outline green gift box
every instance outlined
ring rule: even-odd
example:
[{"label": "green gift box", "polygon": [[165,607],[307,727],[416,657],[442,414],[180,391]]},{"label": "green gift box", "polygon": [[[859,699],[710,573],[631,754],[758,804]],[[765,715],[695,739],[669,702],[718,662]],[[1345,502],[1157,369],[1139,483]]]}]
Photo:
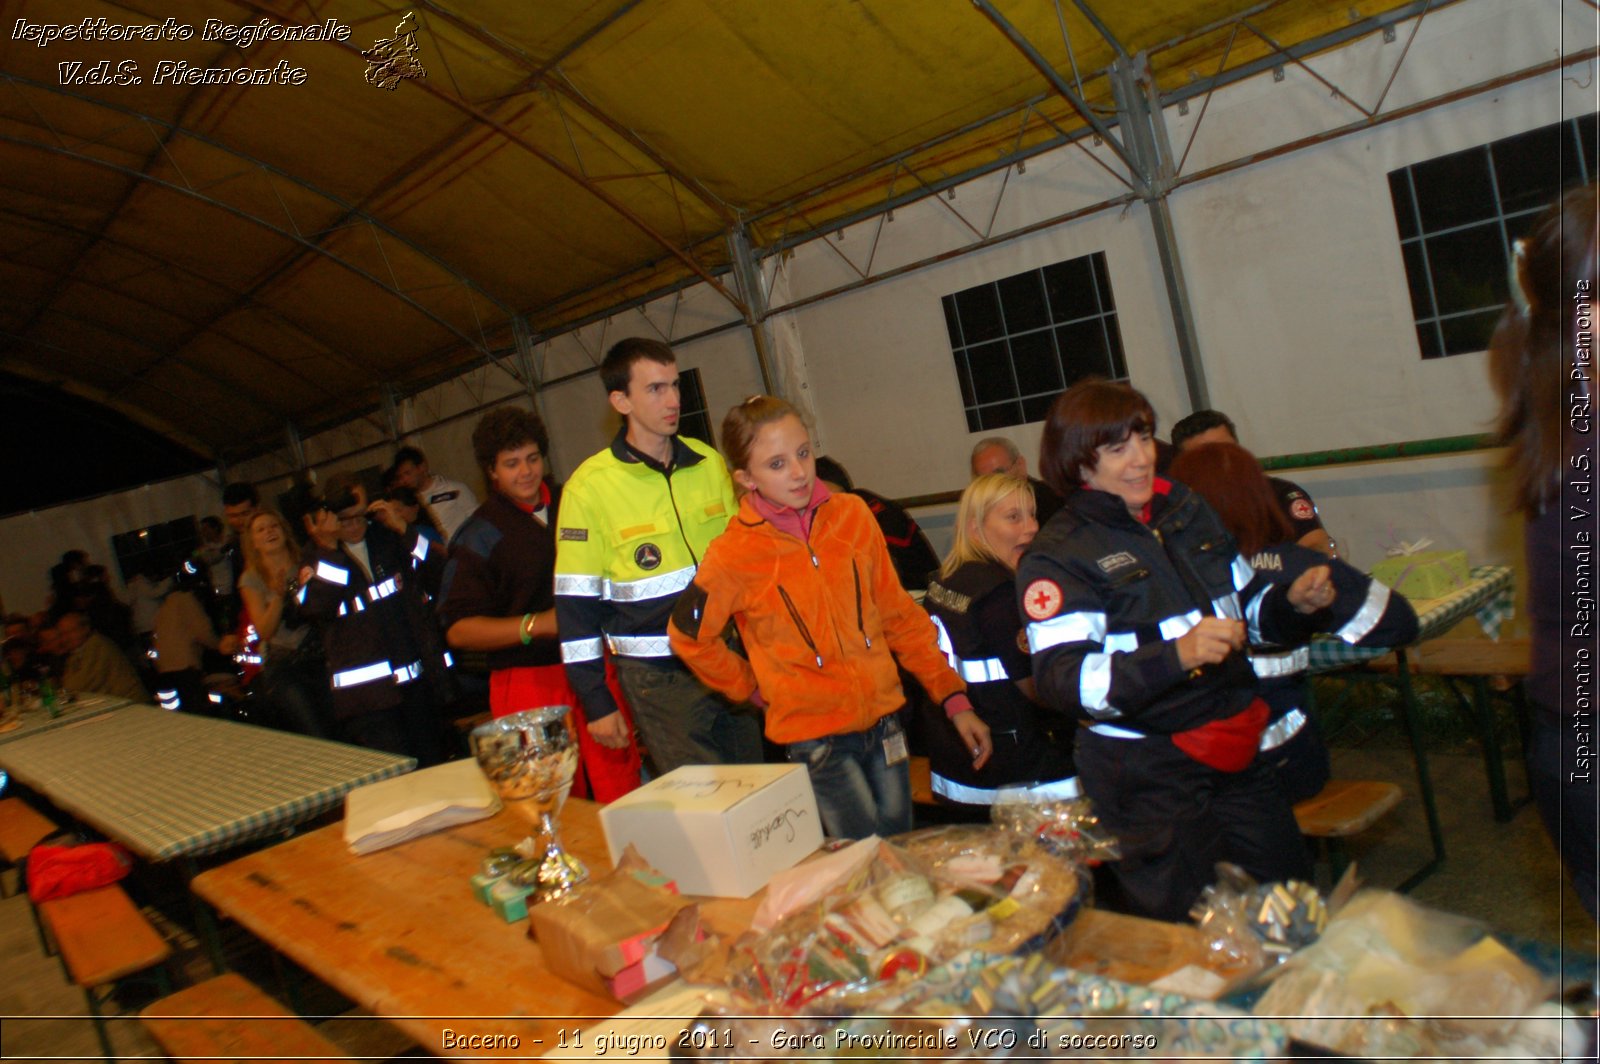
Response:
[{"label": "green gift box", "polygon": [[492,904],[491,892],[493,887],[502,880],[504,876],[490,876],[483,873],[477,873],[471,877],[470,882],[473,893],[477,900],[486,905]]},{"label": "green gift box", "polygon": [[1410,599],[1431,599],[1444,596],[1465,586],[1471,580],[1466,551],[1453,551],[1423,551],[1386,558],[1374,566],[1371,574],[1373,578]]},{"label": "green gift box", "polygon": [[535,885],[519,886],[513,883],[506,877],[493,885],[490,890],[490,906],[507,922],[514,922],[528,917],[528,898],[535,890]]}]

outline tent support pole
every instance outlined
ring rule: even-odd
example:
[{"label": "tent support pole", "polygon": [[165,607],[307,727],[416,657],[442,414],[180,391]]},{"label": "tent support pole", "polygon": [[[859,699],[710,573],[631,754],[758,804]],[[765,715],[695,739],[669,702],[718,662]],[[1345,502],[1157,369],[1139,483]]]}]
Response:
[{"label": "tent support pole", "polygon": [[728,242],[736,286],[742,302],[743,317],[752,337],[764,391],[768,394],[779,395],[772,370],[770,342],[766,327],[767,299],[759,268],[755,260],[747,230],[742,225],[729,228]]},{"label": "tent support pole", "polygon": [[1158,104],[1152,105],[1151,79],[1144,53],[1130,59],[1118,59],[1111,68],[1111,80],[1118,111],[1118,125],[1126,136],[1149,214],[1191,408],[1195,410],[1210,408],[1210,399],[1181,258],[1168,202],[1174,174],[1171,152]]}]

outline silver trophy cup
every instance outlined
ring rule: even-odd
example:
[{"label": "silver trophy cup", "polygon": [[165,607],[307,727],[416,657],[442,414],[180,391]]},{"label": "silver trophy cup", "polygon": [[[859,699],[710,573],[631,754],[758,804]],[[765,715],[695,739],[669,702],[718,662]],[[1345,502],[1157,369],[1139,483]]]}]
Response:
[{"label": "silver trophy cup", "polygon": [[556,819],[570,790],[578,765],[579,749],[571,727],[571,707],[560,705],[533,709],[494,719],[475,728],[470,735],[470,744],[476,760],[500,797],[535,825],[541,857],[522,863],[510,875],[514,883],[535,888],[529,900],[536,903],[560,897],[588,879],[587,867],[562,849]]}]

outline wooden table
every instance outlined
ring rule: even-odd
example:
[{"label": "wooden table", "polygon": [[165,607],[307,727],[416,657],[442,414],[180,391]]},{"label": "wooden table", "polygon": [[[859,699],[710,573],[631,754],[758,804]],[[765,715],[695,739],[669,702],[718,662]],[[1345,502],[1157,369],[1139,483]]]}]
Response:
[{"label": "wooden table", "polygon": [[[1319,637],[1310,644],[1309,671],[1314,674],[1349,668],[1353,675],[1390,679],[1379,665],[1386,660],[1394,662],[1392,681],[1398,690],[1397,715],[1411,746],[1433,857],[1398,886],[1401,893],[1409,891],[1444,863],[1445,846],[1424,743],[1418,722],[1419,712],[1406,648],[1396,648],[1391,658],[1389,648],[1351,646],[1331,637]],[[1503,623],[1511,615],[1514,587],[1511,569],[1504,566],[1480,566],[1472,568],[1468,583],[1442,597],[1411,602],[1418,616],[1419,634],[1415,645],[1439,636],[1472,615],[1491,639],[1497,637]],[[1503,776],[1496,777],[1491,767],[1490,788],[1498,817],[1505,804]],[[1492,748],[1492,764],[1498,767],[1499,755],[1491,729],[1483,737],[1487,749]]]},{"label": "wooden table", "polygon": [[0,746],[0,768],[65,811],[147,860],[157,862],[221,852],[300,824],[336,806],[350,789],[411,770],[414,759],[239,723],[133,705],[79,719],[61,719],[61,726]]},{"label": "wooden table", "polygon": [[[475,1058],[537,1055],[560,1046],[589,1020],[613,1016],[621,1007],[547,971],[538,943],[527,937],[527,921],[507,923],[473,897],[468,880],[491,849],[512,844],[528,834],[528,824],[505,810],[493,818],[455,827],[362,857],[349,854],[340,824],[331,825],[199,874],[190,885],[201,898],[361,1006],[390,1020],[430,1053]],[[596,804],[576,799],[567,802],[561,818],[563,842],[598,875],[611,867]],[[704,899],[701,910],[708,925],[719,933],[736,934],[749,927],[759,896],[748,900]],[[450,1035],[517,1039],[517,1046],[478,1047],[446,1044]]]},{"label": "wooden table", "polygon": [[6,713],[7,723],[0,725],[0,744],[10,743],[133,705],[128,699],[97,693],[75,694],[54,718],[40,705],[19,709],[15,716]]}]

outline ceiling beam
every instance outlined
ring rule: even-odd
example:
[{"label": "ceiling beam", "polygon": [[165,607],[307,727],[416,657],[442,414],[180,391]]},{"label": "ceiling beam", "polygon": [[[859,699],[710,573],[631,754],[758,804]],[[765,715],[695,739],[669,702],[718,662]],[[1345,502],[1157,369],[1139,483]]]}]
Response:
[{"label": "ceiling beam", "polygon": [[391,285],[351,262],[313,243],[299,234],[233,205],[215,199],[193,189],[146,174],[136,173],[127,167],[81,153],[0,133],[0,141],[57,155],[90,165],[136,176],[142,181],[197,200],[219,210],[251,222],[284,238],[307,248],[366,281],[455,336],[467,347],[477,350],[481,349],[480,343],[463,333],[452,324]]},{"label": "ceiling beam", "polygon": [[[703,280],[706,284],[743,313],[745,308],[736,296],[704,267],[661,233],[650,223],[597,182],[574,170],[551,153],[529,141],[480,108],[421,79],[410,83],[417,91],[425,93],[492,128],[508,141],[552,168],[605,205],[680,261]],[[230,0],[233,4],[263,17],[275,17],[275,10],[251,0]],[[328,42],[358,57],[362,49],[348,42]]]},{"label": "ceiling beam", "polygon": [[1117,156],[1128,169],[1143,195],[1148,192],[1148,180],[1115,133],[1074,90],[1041,53],[998,11],[990,0],[972,0],[973,4],[1030,63],[1051,86],[1079,115]]},{"label": "ceiling beam", "polygon": [[[291,412],[269,399],[249,382],[237,377],[223,377],[208,367],[197,364],[195,360],[177,356],[145,339],[102,321],[90,318],[58,308],[53,307],[45,311],[48,317],[64,319],[98,331],[183,366],[198,375],[211,381],[223,391],[239,393],[251,403],[269,410],[279,419],[289,418]],[[280,365],[278,368],[293,376],[302,384],[309,387],[318,387],[314,383]],[[35,319],[31,328],[37,328],[45,319]]]},{"label": "ceiling beam", "polygon": [[[251,301],[244,307],[236,307],[264,317],[293,334],[321,357],[338,362],[360,373],[376,375],[378,370],[355,357],[330,346],[267,304]],[[228,296],[238,294],[214,279],[173,260],[111,236],[101,236],[101,242],[146,260],[156,268],[177,274],[187,282],[214,288]],[[40,226],[77,234],[88,232],[69,224],[0,206],[0,216],[12,216],[18,224]],[[76,282],[101,288],[118,296],[179,318],[170,308],[131,294],[108,283],[95,283],[79,277]],[[288,372],[293,371],[268,353],[230,333],[223,333],[224,337]],[[214,329],[219,318],[214,317],[208,327]]]}]

